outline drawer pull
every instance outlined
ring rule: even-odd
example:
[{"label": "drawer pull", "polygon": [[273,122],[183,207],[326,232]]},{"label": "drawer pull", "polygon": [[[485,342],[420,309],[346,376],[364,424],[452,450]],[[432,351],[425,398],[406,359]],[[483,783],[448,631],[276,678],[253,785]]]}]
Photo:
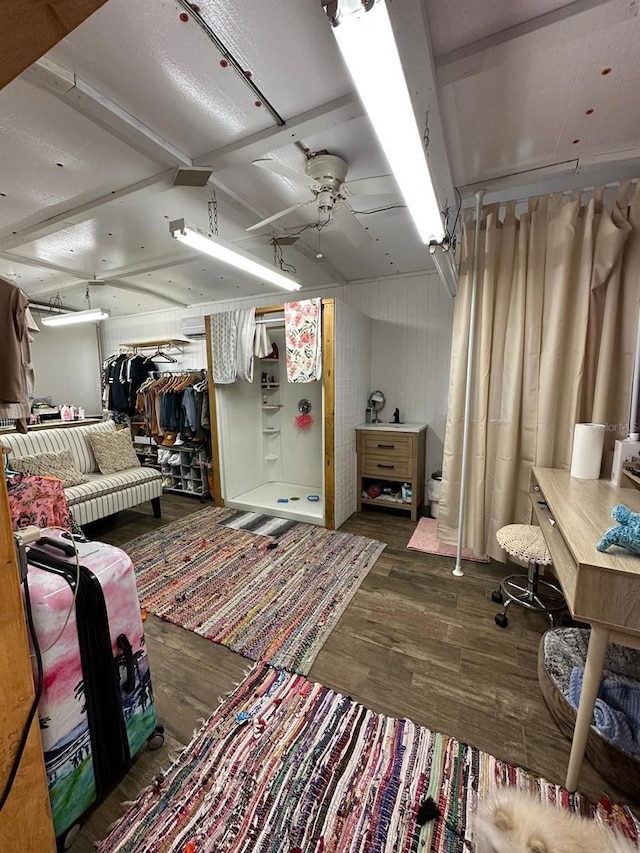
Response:
[{"label": "drawer pull", "polygon": [[378,468],[387,469],[394,469],[395,467],[394,465],[382,464],[378,463],[377,466]]},{"label": "drawer pull", "polygon": [[377,446],[378,448],[391,449],[395,449],[395,445],[393,444],[384,444],[378,443]]}]

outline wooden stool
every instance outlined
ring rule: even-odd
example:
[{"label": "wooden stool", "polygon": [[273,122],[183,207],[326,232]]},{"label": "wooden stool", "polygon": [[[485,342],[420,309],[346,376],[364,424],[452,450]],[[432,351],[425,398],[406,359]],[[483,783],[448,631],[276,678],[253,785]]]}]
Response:
[{"label": "wooden stool", "polygon": [[502,527],[496,534],[498,543],[508,554],[529,564],[527,574],[516,574],[508,576],[502,581],[499,589],[492,593],[492,600],[497,603],[504,603],[504,610],[495,616],[496,624],[504,629],[508,624],[507,610],[513,602],[530,610],[542,612],[548,615],[552,629],[555,625],[553,614],[567,608],[562,591],[557,585],[540,579],[539,565],[551,565],[551,557],[542,533],[539,527],[525,524],[513,524]]}]

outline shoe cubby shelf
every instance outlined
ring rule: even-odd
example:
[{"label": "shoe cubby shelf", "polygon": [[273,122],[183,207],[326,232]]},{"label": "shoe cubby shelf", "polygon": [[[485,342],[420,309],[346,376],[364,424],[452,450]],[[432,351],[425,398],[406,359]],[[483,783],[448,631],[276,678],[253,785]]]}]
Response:
[{"label": "shoe cubby shelf", "polygon": [[[172,455],[163,462],[162,470],[164,476],[162,489],[166,492],[204,497],[208,495],[208,480],[203,469],[208,454],[205,449],[180,446],[174,446],[168,449]],[[173,457],[178,454],[178,461]]]}]

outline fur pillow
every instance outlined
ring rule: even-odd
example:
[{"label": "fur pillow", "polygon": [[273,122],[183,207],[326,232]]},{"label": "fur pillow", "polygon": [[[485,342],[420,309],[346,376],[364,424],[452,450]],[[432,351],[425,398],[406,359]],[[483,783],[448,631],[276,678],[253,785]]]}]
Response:
[{"label": "fur pillow", "polygon": [[89,440],[99,468],[102,474],[111,474],[140,466],[140,462],[135,452],[129,429],[122,429],[115,432],[101,433],[97,432],[88,434]]},{"label": "fur pillow", "polygon": [[11,457],[10,466],[15,471],[34,475],[51,477],[61,480],[64,487],[76,486],[87,482],[89,478],[75,468],[74,461],[70,450],[61,450],[25,456],[17,458]]}]

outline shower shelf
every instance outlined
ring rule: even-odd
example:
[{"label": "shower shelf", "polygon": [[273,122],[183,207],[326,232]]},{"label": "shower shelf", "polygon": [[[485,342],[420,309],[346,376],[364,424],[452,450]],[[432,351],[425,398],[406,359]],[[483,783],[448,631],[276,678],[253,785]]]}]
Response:
[{"label": "shower shelf", "polygon": [[279,382],[275,384],[271,383],[272,384],[261,384],[261,388],[264,389],[278,389],[280,386]]},{"label": "shower shelf", "polygon": [[279,429],[263,429],[262,432],[267,435],[269,434],[273,434],[273,435],[281,433]]},{"label": "shower shelf", "polygon": [[279,409],[282,408],[282,404],[263,404],[262,407],[263,410],[270,410],[274,411]]},{"label": "shower shelf", "polygon": [[277,358],[265,357],[261,357],[260,359],[261,361],[265,361],[276,362],[280,360]]},{"label": "shower shelf", "polygon": [[276,461],[280,458],[279,457],[278,455],[269,454],[264,457],[265,461],[272,462],[272,461]]}]

